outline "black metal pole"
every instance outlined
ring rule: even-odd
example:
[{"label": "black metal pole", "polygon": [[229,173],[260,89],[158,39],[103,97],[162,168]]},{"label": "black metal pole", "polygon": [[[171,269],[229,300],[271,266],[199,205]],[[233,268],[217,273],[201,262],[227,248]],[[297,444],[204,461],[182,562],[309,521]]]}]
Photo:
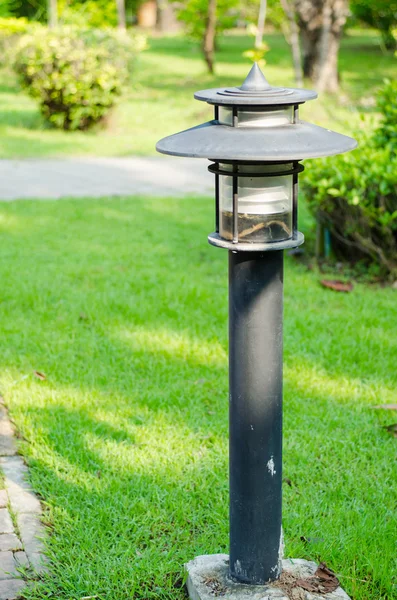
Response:
[{"label": "black metal pole", "polygon": [[229,252],[229,357],[230,381],[230,574],[233,579],[250,584],[261,584],[280,577],[280,562],[282,495],[282,376],[283,294],[283,250],[266,252]]}]

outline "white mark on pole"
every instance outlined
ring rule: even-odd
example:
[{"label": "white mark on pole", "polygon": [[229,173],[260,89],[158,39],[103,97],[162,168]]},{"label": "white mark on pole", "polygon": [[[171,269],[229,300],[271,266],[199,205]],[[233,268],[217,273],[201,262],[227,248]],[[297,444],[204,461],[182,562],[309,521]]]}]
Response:
[{"label": "white mark on pole", "polygon": [[272,455],[270,459],[267,463],[267,466],[268,470],[270,473],[272,477],[276,474],[275,465],[274,460]]},{"label": "white mark on pole", "polygon": [[284,539],[283,528],[281,527],[280,537],[279,548],[279,561],[280,565],[282,564],[282,560],[284,557]]},{"label": "white mark on pole", "polygon": [[254,429],[253,425],[250,425],[251,430],[253,431]]},{"label": "white mark on pole", "polygon": [[236,574],[241,574],[241,564],[239,560],[236,560],[235,565],[235,570]]}]

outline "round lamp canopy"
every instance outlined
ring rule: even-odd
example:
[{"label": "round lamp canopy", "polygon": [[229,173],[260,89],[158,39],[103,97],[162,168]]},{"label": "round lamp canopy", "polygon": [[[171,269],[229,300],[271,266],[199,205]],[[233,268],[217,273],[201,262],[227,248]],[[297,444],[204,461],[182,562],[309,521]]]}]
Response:
[{"label": "round lamp canopy", "polygon": [[195,93],[195,98],[215,106],[215,119],[211,121],[164,138],[157,143],[156,149],[161,153],[172,155],[220,160],[255,161],[283,161],[322,157],[341,153],[354,149],[357,145],[355,139],[297,119],[298,105],[318,97],[314,91],[301,89],[272,87],[267,81],[256,62],[241,87],[218,88],[205,90]]}]

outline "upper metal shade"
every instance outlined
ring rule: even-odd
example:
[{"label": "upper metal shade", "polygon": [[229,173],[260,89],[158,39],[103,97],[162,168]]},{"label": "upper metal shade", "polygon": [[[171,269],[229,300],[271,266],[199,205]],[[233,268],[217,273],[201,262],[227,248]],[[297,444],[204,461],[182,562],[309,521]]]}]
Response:
[{"label": "upper metal shade", "polygon": [[[248,127],[242,123],[237,126],[223,125],[214,120],[162,139],[157,144],[156,149],[161,153],[180,156],[207,158],[219,161],[225,160],[250,161],[290,161],[334,155],[354,149],[358,144],[353,138],[301,121],[279,125]],[[204,100],[211,104],[230,106],[235,111],[255,109],[259,111],[273,110],[282,105],[296,105],[317,96],[314,91],[285,88],[275,88],[270,85],[257,65],[255,64],[241,87],[206,90],[196,93],[195,97],[200,100]]]},{"label": "upper metal shade", "polygon": [[311,90],[277,87],[271,86],[256,63],[255,62],[243,84],[239,87],[216,88],[199,91],[194,94],[195,99],[217,105],[262,106],[260,107],[299,104],[317,97],[317,93]]}]

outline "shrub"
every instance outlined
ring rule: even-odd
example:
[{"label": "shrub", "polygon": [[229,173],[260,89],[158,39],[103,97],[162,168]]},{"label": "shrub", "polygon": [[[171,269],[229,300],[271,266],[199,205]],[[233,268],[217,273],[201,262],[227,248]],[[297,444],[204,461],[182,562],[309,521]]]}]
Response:
[{"label": "shrub", "polygon": [[385,86],[379,91],[377,104],[382,114],[381,122],[375,133],[375,143],[380,147],[388,146],[392,152],[397,152],[397,80],[387,81]]},{"label": "shrub", "polygon": [[24,33],[28,30],[28,23],[27,19],[22,17],[20,18],[9,17],[7,18],[0,17],[0,35],[3,37],[11,37],[15,35],[20,35]]},{"label": "shrub", "polygon": [[316,217],[319,224],[328,229],[331,235],[332,249],[337,258],[354,262],[360,261],[378,272],[379,276],[397,279],[397,81],[388,81],[378,94],[377,105],[382,114],[379,126],[372,135],[365,138],[359,135],[359,147],[354,152],[321,161],[313,161],[303,178],[303,187],[311,210]]},{"label": "shrub", "polygon": [[25,34],[28,30],[29,24],[26,18],[21,18],[8,17],[3,18],[0,12],[0,63],[3,67],[7,65],[7,57],[13,47],[17,42],[21,35]]},{"label": "shrub", "polygon": [[22,37],[17,48],[14,63],[14,67],[20,78],[22,84],[34,98],[39,101],[41,111],[45,118],[56,127],[67,130],[86,129],[101,120],[108,112],[122,91],[123,85],[127,79],[131,59],[135,54],[135,39],[122,32],[83,30],[71,27],[29,34]]},{"label": "shrub", "polygon": [[311,210],[319,222],[330,231],[333,252],[337,258],[351,262],[361,261],[366,266],[375,265],[378,276],[397,279],[397,157],[387,148],[377,148],[368,140],[362,140],[360,147],[353,152],[321,161],[317,160],[310,164],[303,179],[303,187]]}]

